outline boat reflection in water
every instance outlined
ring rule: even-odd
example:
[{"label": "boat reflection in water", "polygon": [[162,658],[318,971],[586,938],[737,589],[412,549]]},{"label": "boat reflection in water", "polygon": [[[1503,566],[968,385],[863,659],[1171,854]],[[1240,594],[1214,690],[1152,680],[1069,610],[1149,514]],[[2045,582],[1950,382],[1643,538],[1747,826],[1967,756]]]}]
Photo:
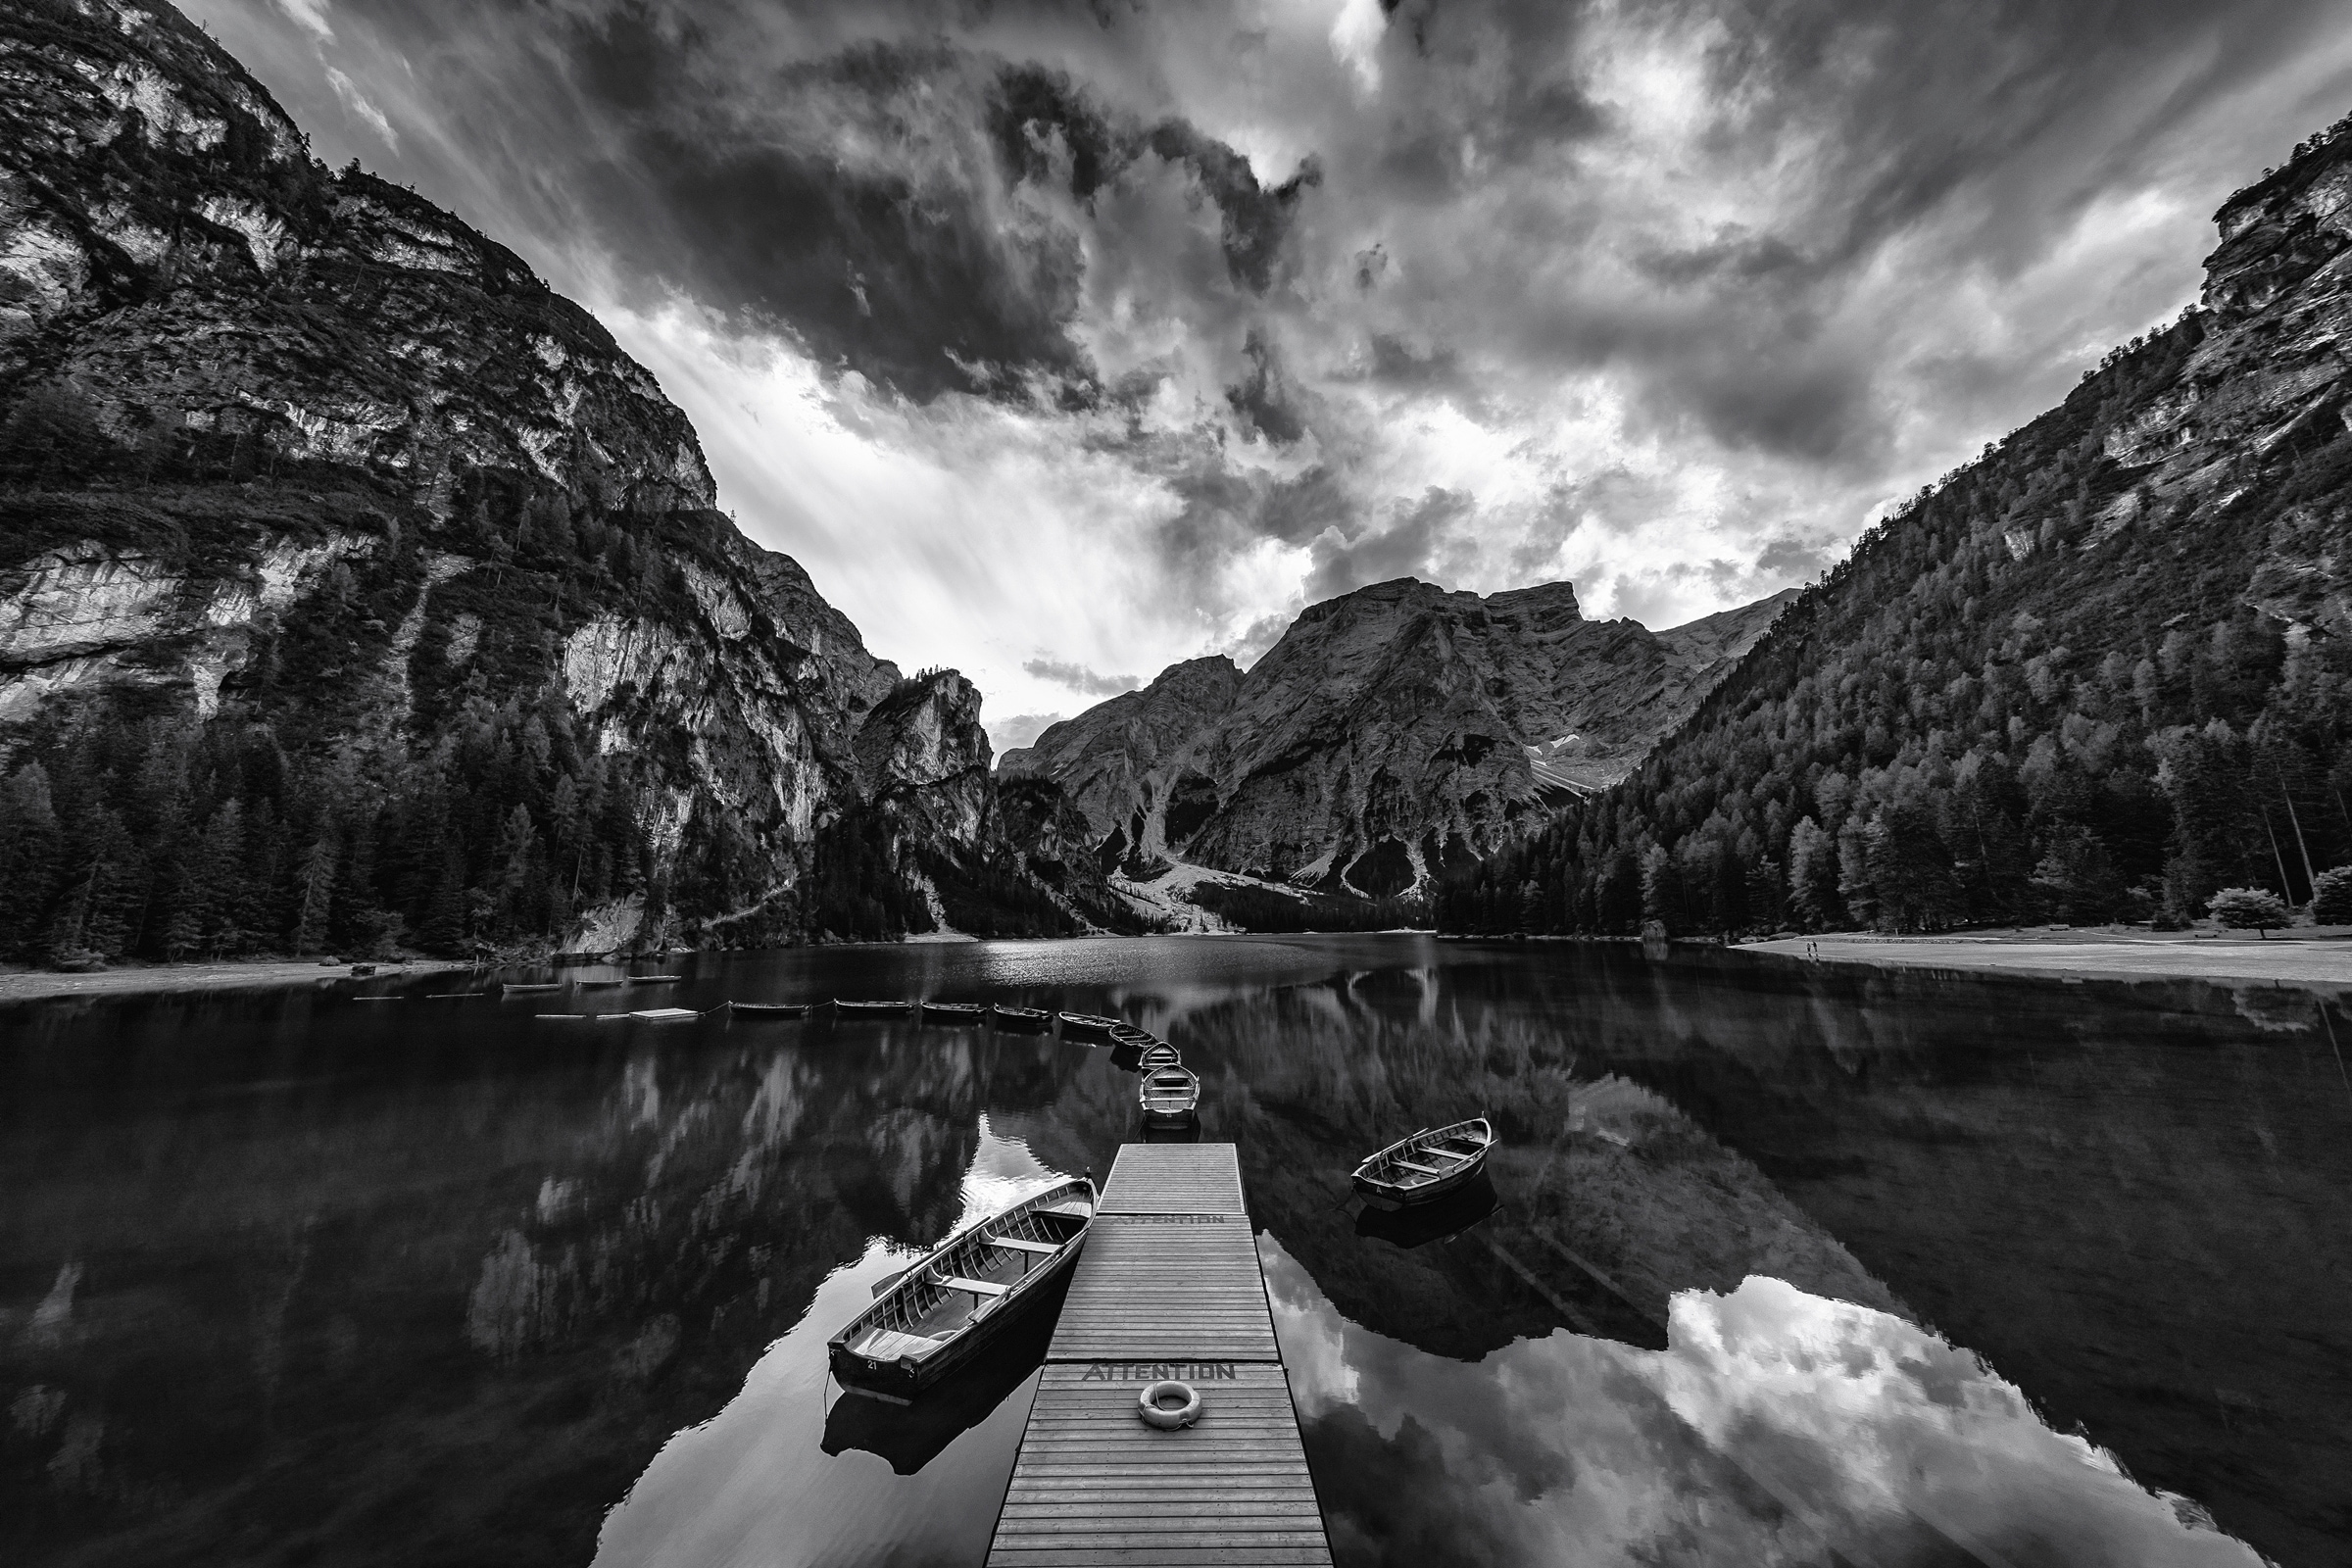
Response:
[{"label": "boat reflection in water", "polygon": [[1499,1200],[1490,1178],[1482,1170],[1467,1186],[1425,1204],[1403,1209],[1385,1209],[1366,1204],[1358,1214],[1354,1228],[1357,1237],[1384,1242],[1407,1251],[1437,1242],[1455,1240],[1496,1212]]},{"label": "boat reflection in water", "polygon": [[880,1455],[901,1477],[917,1474],[958,1438],[987,1419],[1038,1370],[1045,1358],[1068,1285],[1067,1275],[1052,1283],[1018,1321],[1010,1324],[970,1363],[925,1391],[910,1403],[898,1403],[850,1391],[842,1393],[828,1411],[820,1446],[826,1456],[837,1456],[854,1449]]}]

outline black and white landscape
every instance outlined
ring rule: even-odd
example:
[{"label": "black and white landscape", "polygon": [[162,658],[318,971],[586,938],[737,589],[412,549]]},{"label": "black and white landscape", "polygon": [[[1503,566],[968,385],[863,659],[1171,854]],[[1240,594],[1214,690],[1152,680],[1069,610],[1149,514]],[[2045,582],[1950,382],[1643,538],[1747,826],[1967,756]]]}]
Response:
[{"label": "black and white landscape", "polygon": [[[1137,1139],[1131,1071],[1066,1029],[830,1012],[828,998],[988,1002],[1142,1023],[1202,1079],[1194,1135],[1236,1143],[1323,1521],[1341,1563],[2328,1563],[2352,1551],[2344,1189],[2352,1102],[2352,21],[2317,0],[2129,6],[1483,4],[850,6],[716,0],[0,0],[0,1558],[12,1562],[980,1562],[1027,1413],[1041,1338],[905,1423],[829,1405],[824,1339],[924,1248]],[[1498,1136],[1488,1206],[1422,1235],[1345,1208],[1352,1162],[1411,1129],[1485,1114]]]}]

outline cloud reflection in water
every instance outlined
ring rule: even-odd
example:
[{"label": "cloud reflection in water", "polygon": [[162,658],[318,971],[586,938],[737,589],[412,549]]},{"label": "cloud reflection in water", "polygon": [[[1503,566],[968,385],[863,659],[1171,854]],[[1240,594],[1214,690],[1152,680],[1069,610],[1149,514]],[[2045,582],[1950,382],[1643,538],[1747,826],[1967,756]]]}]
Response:
[{"label": "cloud reflection in water", "polygon": [[1668,1348],[1657,1352],[1566,1332],[1518,1341],[1472,1365],[1425,1353],[1348,1322],[1271,1235],[1259,1244],[1312,1465],[1339,1561],[1365,1564],[1849,1563],[1856,1565],[2185,1565],[2261,1563],[2251,1548],[2207,1527],[2195,1505],[2143,1491],[2100,1448],[2045,1426],[2021,1393],[1968,1351],[1884,1311],[1819,1297],[1759,1274],[1726,1295],[1687,1289],[1672,1298]]}]

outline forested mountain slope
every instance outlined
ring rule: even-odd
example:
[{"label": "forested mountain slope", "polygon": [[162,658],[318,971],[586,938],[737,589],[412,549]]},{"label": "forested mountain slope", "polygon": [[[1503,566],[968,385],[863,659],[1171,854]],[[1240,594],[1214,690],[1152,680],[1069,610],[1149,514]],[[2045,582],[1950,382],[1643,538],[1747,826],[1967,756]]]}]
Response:
[{"label": "forested mountain slope", "polygon": [[0,958],[418,945],[446,953],[489,943],[760,942],[930,929],[1066,932],[1102,882],[1053,892],[1026,871],[1001,828],[975,689],[951,670],[904,680],[786,558],[752,545],[722,514],[689,421],[585,311],[552,292],[515,256],[407,190],[319,165],[279,106],[204,33],[160,2],[16,0],[0,12]]},{"label": "forested mountain slope", "polygon": [[2352,319],[2352,120],[2301,145],[2288,165],[2227,202],[2201,301],[2172,325],[2114,352],[2062,405],[1994,445],[1864,537],[1848,560],[1803,595],[1681,728],[1628,781],[1443,890],[1439,918],[1453,928],[1630,931],[1647,914],[1679,932],[1864,925],[1914,931],[1973,922],[2196,915],[2222,886],[2263,886],[2302,902],[2316,874],[2352,859],[2352,384],[2345,379]]}]

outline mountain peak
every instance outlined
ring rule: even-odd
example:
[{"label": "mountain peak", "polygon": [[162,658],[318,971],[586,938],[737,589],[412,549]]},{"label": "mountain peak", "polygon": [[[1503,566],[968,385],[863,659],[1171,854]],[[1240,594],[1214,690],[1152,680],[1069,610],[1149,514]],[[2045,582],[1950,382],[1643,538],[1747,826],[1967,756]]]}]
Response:
[{"label": "mountain peak", "polygon": [[1584,620],[1571,583],[1551,582],[1481,596],[1403,576],[1309,606],[1246,676],[1216,657],[1172,666],[1143,692],[1123,694],[1049,730],[1030,751],[1005,754],[1000,773],[1054,779],[1079,806],[1105,859],[1188,859],[1222,870],[1374,897],[1396,895],[1461,858],[1487,853],[1567,797],[1623,775],[1762,632],[1783,600],[1727,612],[1661,638],[1631,621]]}]

